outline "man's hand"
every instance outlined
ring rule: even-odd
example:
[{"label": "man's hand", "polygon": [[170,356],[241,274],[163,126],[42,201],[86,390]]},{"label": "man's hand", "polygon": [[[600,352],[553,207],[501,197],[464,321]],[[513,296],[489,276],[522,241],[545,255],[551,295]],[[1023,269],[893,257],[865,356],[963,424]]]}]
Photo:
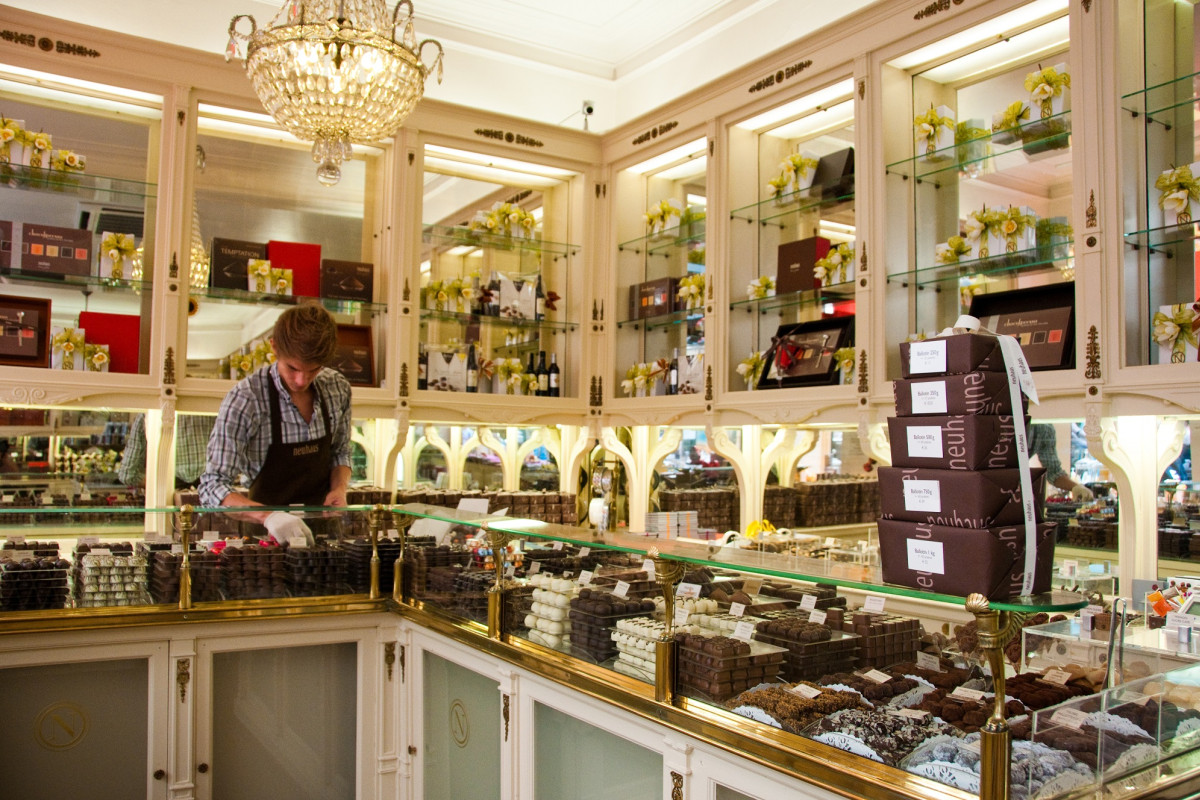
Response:
[{"label": "man's hand", "polygon": [[1077,484],[1070,489],[1070,493],[1073,499],[1078,502],[1085,503],[1094,500],[1094,493],[1087,487],[1081,484]]},{"label": "man's hand", "polygon": [[313,546],[315,542],[314,536],[309,528],[301,518],[285,512],[277,511],[269,514],[262,523],[279,544],[290,542],[292,538],[303,537],[309,546]]}]

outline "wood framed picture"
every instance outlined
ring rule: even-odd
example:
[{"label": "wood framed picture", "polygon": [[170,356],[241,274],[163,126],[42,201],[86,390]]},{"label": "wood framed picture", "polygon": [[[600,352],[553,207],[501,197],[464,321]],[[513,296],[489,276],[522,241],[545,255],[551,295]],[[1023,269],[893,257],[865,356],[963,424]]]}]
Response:
[{"label": "wood framed picture", "polygon": [[838,384],[838,364],[835,354],[838,349],[853,345],[854,333],[854,316],[841,316],[808,322],[783,325],[779,327],[765,356],[765,365],[758,383],[758,389],[783,388],[797,386]]},{"label": "wood framed picture", "polygon": [[50,331],[51,301],[47,299],[0,295],[0,365],[48,368],[50,359]]},{"label": "wood framed picture", "polygon": [[342,373],[352,386],[375,386],[375,367],[372,332],[371,327],[366,325],[339,324],[337,328],[338,334],[337,352],[332,367]]},{"label": "wood framed picture", "polygon": [[1075,365],[1075,342],[1074,329],[1075,289],[1073,281],[1042,286],[977,295],[972,298],[969,314],[979,319],[982,327],[995,333],[1012,335],[1019,341],[1031,370],[1073,369]]}]

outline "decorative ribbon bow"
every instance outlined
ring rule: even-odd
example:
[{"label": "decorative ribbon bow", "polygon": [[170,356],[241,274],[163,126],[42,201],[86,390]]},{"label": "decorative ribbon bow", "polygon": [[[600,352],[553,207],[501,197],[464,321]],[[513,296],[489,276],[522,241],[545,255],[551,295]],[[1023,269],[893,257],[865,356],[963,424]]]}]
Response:
[{"label": "decorative ribbon bow", "polygon": [[109,363],[110,359],[108,346],[91,344],[92,345],[85,345],[85,363],[88,371],[99,372],[104,371],[105,366]]},{"label": "decorative ribbon bow", "polygon": [[1071,83],[1069,73],[1060,73],[1053,67],[1049,67],[1030,73],[1025,80],[1025,89],[1031,93],[1032,98],[1040,107],[1040,115],[1043,119],[1052,116],[1052,98],[1061,96],[1064,88],[1069,88]]},{"label": "decorative ribbon bow", "polygon": [[1162,173],[1155,181],[1155,188],[1160,192],[1159,205],[1164,211],[1173,212],[1177,214],[1187,211],[1191,201],[1200,200],[1200,182],[1193,174],[1188,164]]},{"label": "decorative ribbon bow", "polygon": [[1018,127],[1021,121],[1028,120],[1030,115],[1030,110],[1026,104],[1022,101],[1015,101],[1008,106],[1002,113],[999,122],[993,126],[993,131],[1009,130]]},{"label": "decorative ribbon bow", "polygon": [[1153,316],[1153,338],[1160,345],[1170,347],[1172,352],[1171,363],[1183,363],[1186,359],[1187,346],[1200,347],[1200,338],[1197,333],[1200,328],[1200,318],[1197,314],[1197,304],[1178,304],[1171,306],[1171,316],[1163,312],[1156,312]]},{"label": "decorative ribbon bow", "polygon": [[123,268],[126,259],[132,257],[136,251],[136,245],[134,237],[130,234],[116,233],[108,233],[103,236],[101,244],[101,250],[110,260],[112,265],[111,278],[118,280],[123,279]]},{"label": "decorative ribbon bow", "polygon": [[54,351],[62,355],[61,370],[75,370],[75,357],[76,352],[82,352],[84,347],[84,332],[71,328],[67,328],[54,335],[52,339],[52,346]]},{"label": "decorative ribbon bow", "polygon": [[11,163],[11,147],[14,142],[19,145],[23,143],[23,129],[13,120],[0,117],[0,163]]}]

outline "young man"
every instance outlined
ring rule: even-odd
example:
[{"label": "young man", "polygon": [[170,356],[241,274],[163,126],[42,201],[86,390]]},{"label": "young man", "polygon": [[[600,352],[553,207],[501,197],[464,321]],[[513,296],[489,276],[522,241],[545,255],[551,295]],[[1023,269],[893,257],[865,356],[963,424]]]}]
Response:
[{"label": "young man", "polygon": [[[277,361],[240,381],[223,400],[207,449],[207,467],[198,487],[202,505],[244,508],[298,504],[309,506],[344,506],[350,477],[350,385],[343,375],[326,367],[336,353],[336,323],[319,305],[305,304],[288,309],[276,320],[271,341]],[[312,541],[312,533],[301,519],[284,512],[249,512],[239,515],[261,523],[280,543],[298,535]],[[236,488],[242,475],[251,481],[247,492]]]}]

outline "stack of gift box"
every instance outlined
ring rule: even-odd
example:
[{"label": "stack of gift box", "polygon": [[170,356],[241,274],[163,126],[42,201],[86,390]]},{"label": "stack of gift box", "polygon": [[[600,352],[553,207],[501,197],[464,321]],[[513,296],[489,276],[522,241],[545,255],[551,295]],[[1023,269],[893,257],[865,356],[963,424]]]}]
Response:
[{"label": "stack of gift box", "polygon": [[[1036,551],[1031,592],[1049,589],[1054,547],[1054,524],[1043,522],[1044,468],[1030,468],[1032,518],[1027,526],[1018,449],[1018,429],[1007,366],[999,337],[963,332],[901,345],[903,378],[894,383],[897,417],[889,420],[893,467],[879,469],[881,504],[879,535],[884,581],[943,594],[964,596],[977,591],[996,601],[1024,595],[1027,545],[1031,532]],[[1026,397],[1020,393],[1017,412],[1025,423]]]}]

